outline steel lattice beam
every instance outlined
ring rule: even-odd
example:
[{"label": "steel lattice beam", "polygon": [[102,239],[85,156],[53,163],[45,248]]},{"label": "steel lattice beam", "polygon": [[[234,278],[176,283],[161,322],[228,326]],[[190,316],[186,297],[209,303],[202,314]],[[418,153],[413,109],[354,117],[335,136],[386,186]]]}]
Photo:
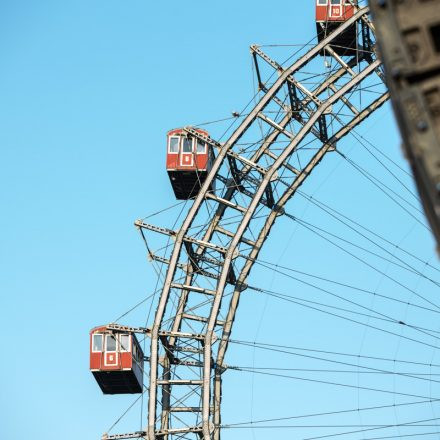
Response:
[{"label": "steel lattice beam", "polygon": [[[277,72],[278,78],[269,87],[263,80],[263,71],[258,67],[258,80],[263,96],[223,145],[211,139],[204,139],[217,149],[218,153],[211,171],[190,208],[180,228],[174,231],[137,222],[136,226],[146,231],[172,236],[175,241],[170,256],[166,258],[149,255],[155,260],[168,266],[153,325],[147,334],[151,337],[148,424],[145,432],[133,434],[149,440],[179,438],[219,439],[221,423],[221,385],[226,351],[241,294],[247,287],[247,278],[277,218],[284,214],[284,207],[328,152],[333,151],[338,141],[389,99],[385,87],[377,99],[365,103],[363,108],[356,108],[349,98],[371,76],[377,74],[381,63],[373,53],[344,60],[339,56],[333,57],[338,69],[324,77],[320,85],[311,90],[306,89],[299,78],[302,69],[314,60],[340,34],[357,22],[369,23],[368,8],[358,9],[353,17],[287,68],[283,68],[255,46],[251,48],[255,63],[259,57]],[[244,155],[237,147],[237,142],[261,122],[268,130],[254,152]],[[215,209],[199,238],[191,237],[191,227],[201,215],[201,207],[208,203]],[[293,165],[291,159],[306,140],[320,143],[319,149],[301,164]],[[249,236],[256,211],[264,212],[265,219],[254,239]],[[338,104],[353,111],[351,119],[344,120],[332,110]],[[238,223],[231,230],[222,225],[226,212],[234,213]],[[279,190],[281,173],[288,173],[291,181],[280,195]],[[223,183],[222,195],[209,191],[214,179]],[[178,298],[176,311],[168,317],[171,295]],[[327,119],[339,124],[338,131],[327,134]],[[202,331],[183,331],[183,326],[189,324],[202,326]],[[277,107],[281,113],[276,117],[268,116],[265,108]],[[275,152],[272,147],[282,140],[283,149]],[[233,284],[232,295],[225,296],[226,286]],[[197,295],[201,298],[196,306],[188,300]],[[195,137],[202,136],[188,127],[186,132]],[[229,178],[222,178],[221,173],[229,167]],[[203,317],[199,311],[203,306],[209,310]],[[227,315],[224,319],[219,316],[222,307]],[[214,279],[216,284],[214,288],[207,287]],[[183,273],[183,281],[176,278]]]}]

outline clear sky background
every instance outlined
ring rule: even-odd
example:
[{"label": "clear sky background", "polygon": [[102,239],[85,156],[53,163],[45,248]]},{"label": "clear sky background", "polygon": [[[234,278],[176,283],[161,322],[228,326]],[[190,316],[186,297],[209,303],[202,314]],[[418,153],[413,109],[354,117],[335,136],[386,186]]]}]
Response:
[{"label": "clear sky background", "polygon": [[[166,131],[171,128],[224,118],[243,107],[254,94],[249,44],[298,44],[308,42],[315,34],[313,2],[305,0],[204,2],[199,0],[159,2],[132,0],[0,0],[0,182],[1,190],[0,305],[5,342],[0,364],[0,439],[97,440],[135,398],[103,396],[88,369],[88,332],[93,326],[110,322],[153,291],[156,274],[146,261],[144,248],[132,221],[175,203],[164,166]],[[279,304],[271,299],[247,296],[243,301],[236,330],[238,338],[363,353],[385,353],[426,360],[436,358],[432,347],[417,352],[396,337],[390,345],[369,331],[351,324],[346,327],[316,315],[304,316],[303,309]],[[426,229],[390,202],[351,169],[334,156],[305,190],[372,228],[437,266],[432,238]],[[330,408],[384,402],[375,394],[341,395],[339,402],[330,386],[307,390],[306,385],[229,372],[226,391],[224,423],[323,410]],[[375,289],[396,289],[375,272],[368,270],[283,218],[261,257],[276,263],[280,261],[296,268]],[[364,124],[358,131],[406,170],[389,104]],[[241,365],[286,366],[292,360],[232,347],[228,363]],[[254,284],[301,295],[305,287],[293,289],[294,281],[257,268],[251,278]],[[353,158],[380,177],[385,171],[352,139],[346,139],[344,146]],[[290,210],[321,226],[332,227],[317,209],[293,203]],[[393,273],[414,289],[435,298],[439,286]],[[139,404],[117,428],[114,432],[136,431],[141,423]],[[267,438],[268,431],[228,430],[225,439]],[[127,324],[142,325],[147,312],[144,306]],[[428,327],[438,329],[438,316],[418,317]],[[414,392],[420,384],[394,384],[396,388]],[[335,329],[351,340],[340,347]],[[408,309],[390,309],[400,316],[412,317]],[[172,213],[165,220],[165,227],[173,223]],[[391,386],[376,379],[375,386]],[[432,383],[426,393],[436,394]],[[391,178],[395,191],[402,191]],[[412,187],[411,179],[401,177]],[[392,270],[382,262],[384,271]],[[213,133],[222,131],[214,125]]]}]

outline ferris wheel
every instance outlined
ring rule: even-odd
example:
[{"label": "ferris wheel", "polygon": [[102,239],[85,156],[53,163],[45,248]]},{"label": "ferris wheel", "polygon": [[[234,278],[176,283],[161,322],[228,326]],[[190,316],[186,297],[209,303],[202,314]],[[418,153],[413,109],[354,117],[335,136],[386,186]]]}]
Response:
[{"label": "ferris wheel", "polygon": [[[301,186],[314,175],[315,169],[324,167],[328,156],[345,154],[338,149],[339,141],[350,134],[389,99],[381,63],[376,52],[374,29],[369,17],[369,9],[351,1],[333,0],[316,0],[317,42],[295,49],[283,62],[277,61],[256,44],[250,48],[257,85],[257,94],[244,110],[236,113],[222,140],[214,139],[206,128],[188,126],[170,130],[167,135],[167,171],[174,194],[186,207],[183,220],[171,228],[142,219],[135,222],[147,246],[149,259],[158,266],[163,277],[153,321],[145,327],[132,327],[116,323],[98,327],[91,331],[91,369],[103,392],[109,394],[139,393],[148,395],[147,425],[144,429],[123,434],[104,434],[103,439],[220,439],[227,426],[222,419],[224,373],[239,368],[227,364],[226,354],[231,344],[246,343],[231,339],[240,300],[245,292],[269,293],[249,279],[250,274],[255,265],[268,265],[261,258],[262,249],[279,219],[303,222],[289,211],[289,201],[301,194]],[[140,339],[147,339],[149,347],[144,353]],[[267,344],[262,349],[281,349]],[[270,292],[272,296],[282,297],[280,293]],[[148,382],[144,384],[144,372],[148,375]]]}]

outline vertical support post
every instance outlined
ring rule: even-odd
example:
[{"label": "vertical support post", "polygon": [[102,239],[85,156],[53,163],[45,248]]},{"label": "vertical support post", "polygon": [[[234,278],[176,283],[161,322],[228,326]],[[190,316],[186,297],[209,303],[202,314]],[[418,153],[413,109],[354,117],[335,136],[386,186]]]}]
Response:
[{"label": "vertical support post", "polygon": [[264,85],[261,78],[261,74],[259,69],[258,60],[256,55],[255,52],[252,52],[252,55],[254,62],[257,78],[259,91],[264,89]]},{"label": "vertical support post", "polygon": [[327,128],[326,117],[324,113],[319,119],[318,121],[319,127],[320,138],[323,143],[326,143],[328,140],[328,135]]},{"label": "vertical support post", "polygon": [[220,440],[221,413],[222,388],[222,379],[221,375],[222,371],[217,369],[216,370],[214,380],[214,391],[213,395],[214,403],[214,440]]},{"label": "vertical support post", "polygon": [[150,360],[150,388],[149,392],[148,413],[148,417],[147,436],[149,440],[155,440],[156,416],[156,409],[157,387],[158,364],[159,324],[152,327],[151,337]]},{"label": "vertical support post", "polygon": [[[169,411],[170,407],[170,400],[171,388],[169,384],[164,384],[162,387],[162,402],[161,425],[161,430],[168,430],[170,419],[169,421],[170,413]],[[163,358],[163,381],[171,381],[171,369],[170,360],[168,354]],[[163,440],[168,440],[168,434],[163,435]]]},{"label": "vertical support post", "polygon": [[362,39],[363,50],[367,55],[367,56],[371,57],[370,53],[372,49],[372,45],[370,33],[370,27],[363,21],[361,21],[361,25]]},{"label": "vertical support post", "polygon": [[296,112],[299,110],[298,95],[297,97],[296,87],[289,81],[288,80],[287,85],[289,94],[289,98],[292,111],[292,112]]}]

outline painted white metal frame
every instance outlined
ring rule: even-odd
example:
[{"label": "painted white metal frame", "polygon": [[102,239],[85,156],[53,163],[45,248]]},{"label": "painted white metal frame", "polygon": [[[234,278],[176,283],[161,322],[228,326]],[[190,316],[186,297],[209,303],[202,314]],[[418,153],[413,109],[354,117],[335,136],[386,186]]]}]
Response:
[{"label": "painted white metal frame", "polygon": [[[106,436],[108,440],[126,438],[145,438],[149,440],[193,437],[206,440],[220,440],[222,375],[226,369],[224,362],[230,336],[241,294],[247,287],[246,280],[277,218],[284,213],[284,207],[329,151],[333,151],[338,141],[388,100],[386,91],[360,110],[350,106],[350,92],[370,76],[379,72],[381,63],[375,54],[361,55],[348,60],[335,59],[342,67],[325,79],[315,90],[307,91],[295,77],[295,73],[321,53],[335,38],[356,22],[368,20],[368,7],[357,11],[354,16],[285,70],[256,48],[253,52],[254,59],[259,57],[278,71],[278,77],[269,88],[259,78],[260,88],[264,93],[260,100],[223,145],[203,136],[190,128],[185,128],[188,134],[211,145],[219,152],[212,168],[180,228],[176,231],[151,226],[139,221],[135,224],[142,231],[152,231],[171,236],[175,241],[170,257],[156,260],[168,266],[152,327],[146,333],[151,337],[148,421],[146,431],[118,436]],[[259,119],[272,130],[251,157],[245,158],[232,149],[249,128]],[[289,163],[289,159],[304,139],[311,135],[320,140],[321,146],[305,165],[298,169]],[[328,139],[325,128],[325,116],[332,114],[332,107],[340,102],[352,110],[353,117]],[[208,200],[216,205],[216,210],[201,239],[191,237],[191,227],[201,207]],[[220,171],[228,163],[232,173],[222,197],[209,191],[215,179],[221,179]],[[266,218],[255,240],[249,240],[246,235],[254,215],[263,206],[266,210]],[[293,178],[276,200],[272,188],[282,169],[290,171]],[[201,295],[210,309],[209,316],[200,316],[188,305],[190,295]],[[234,230],[228,231],[219,223],[227,210],[234,209],[240,220]],[[172,291],[178,295],[178,302],[171,326],[163,326]],[[270,104],[277,104],[284,112],[284,116],[276,122],[262,112]],[[183,321],[203,324],[203,333],[181,331]],[[238,274],[234,274],[234,260],[240,257],[242,244],[247,250],[246,260]],[[227,314],[225,319],[219,319],[219,312],[225,299],[225,288],[232,285],[233,291],[226,304]],[[291,91],[291,105],[287,105],[276,96],[281,88],[288,86]],[[280,135],[288,138],[281,152],[274,153],[270,148]],[[216,289],[208,289],[195,284],[200,277],[216,281]],[[230,241],[224,248],[213,242],[215,234],[223,234]],[[172,392],[175,387],[185,387],[188,393],[172,402]],[[190,367],[196,376],[185,378],[175,370]],[[200,406],[183,405],[188,397],[200,396]],[[238,192],[247,196],[246,206],[236,204],[234,197]],[[294,120],[300,127],[296,133],[289,132],[287,125]],[[186,273],[184,281],[176,281],[176,273],[184,269]],[[207,271],[202,265],[207,262],[218,269],[215,273]],[[240,183],[245,180],[254,186],[250,192]],[[188,254],[188,264],[181,264],[183,250]],[[260,163],[265,157],[270,159],[271,165],[263,167]],[[318,98],[325,93],[326,99]],[[182,359],[181,354],[189,356]]]}]

